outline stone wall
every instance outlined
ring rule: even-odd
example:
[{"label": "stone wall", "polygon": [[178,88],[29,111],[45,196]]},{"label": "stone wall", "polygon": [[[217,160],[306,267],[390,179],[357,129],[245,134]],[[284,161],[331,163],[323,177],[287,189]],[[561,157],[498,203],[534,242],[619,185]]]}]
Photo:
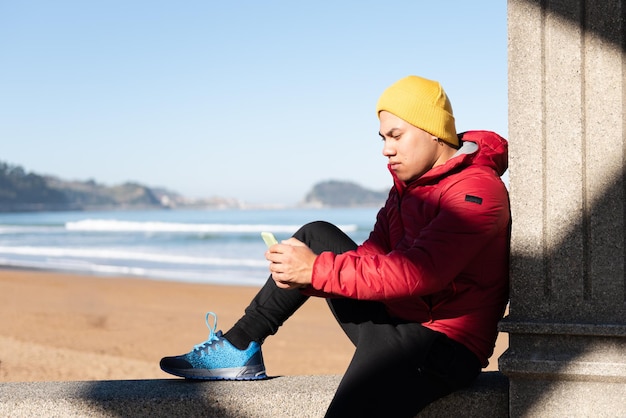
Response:
[{"label": "stone wall", "polygon": [[625,210],[626,183],[624,177],[626,148],[624,114],[624,3],[617,0],[563,0],[559,1],[509,0],[509,119],[511,207],[513,216],[510,315],[500,328],[509,333],[509,349],[499,361],[500,368],[510,379],[510,416],[626,416],[626,379]]}]

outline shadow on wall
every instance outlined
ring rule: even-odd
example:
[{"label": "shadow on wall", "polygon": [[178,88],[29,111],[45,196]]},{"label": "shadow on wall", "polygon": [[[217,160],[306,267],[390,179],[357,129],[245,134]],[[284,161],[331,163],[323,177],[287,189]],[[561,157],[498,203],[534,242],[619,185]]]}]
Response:
[{"label": "shadow on wall", "polygon": [[[542,318],[557,322],[589,323],[589,317],[597,324],[617,324],[619,329],[626,324],[625,266],[626,254],[626,181],[624,161],[626,157],[622,157],[620,170],[602,181],[602,190],[597,191],[598,199],[589,203],[590,208],[583,208],[584,215],[577,219],[570,218],[562,220],[570,225],[567,235],[557,244],[545,251],[543,258],[532,259],[516,253],[515,242],[512,243],[512,259],[511,263],[512,289],[511,314],[520,316],[519,320]],[[626,51],[626,7],[620,0],[609,0],[601,2],[590,0],[571,0],[559,1],[537,0],[518,0],[540,8],[544,14],[556,15],[620,48],[622,52]],[[533,196],[515,196],[515,173],[512,173],[511,204],[523,200],[524,204],[541,205],[540,201],[532,202]],[[616,140],[615,152],[624,154],[626,146],[619,133],[623,131],[623,126],[615,126]],[[580,193],[584,194],[585,185],[580,184]],[[620,113],[624,125],[624,108]],[[509,80],[510,85],[516,83],[514,78]],[[523,235],[524,231],[517,231],[517,235]],[[528,280],[515,280],[526,276]],[[532,317],[526,318],[526,313],[531,313]],[[569,182],[566,177],[561,182]],[[516,173],[521,177],[525,173]]]},{"label": "shadow on wall", "polygon": [[84,391],[80,395],[82,399],[87,400],[93,407],[102,412],[103,416],[120,417],[129,417],[134,416],[153,417],[198,416],[198,411],[202,411],[202,416],[211,417],[232,417],[237,415],[230,411],[227,405],[221,405],[219,394],[207,388],[203,381],[194,382],[181,379],[157,380],[100,381],[84,382]]},{"label": "shadow on wall", "polygon": [[[622,156],[621,169],[601,181],[602,186],[598,193],[599,198],[580,211],[583,215],[578,218],[578,211],[562,221],[570,225],[566,236],[558,243],[536,243],[537,247],[545,246],[543,256],[534,258],[516,253],[516,242],[512,242],[510,315],[501,328],[511,334],[509,351],[503,356],[501,367],[510,377],[524,376],[515,374],[516,369],[535,376],[550,387],[527,385],[523,408],[530,414],[551,390],[560,390],[558,381],[549,382],[550,375],[555,374],[564,379],[596,380],[602,382],[623,383],[624,375],[620,374],[626,345],[626,287],[624,261],[626,257],[626,176]],[[625,7],[621,1],[568,0],[562,1],[536,0],[508,0],[535,7],[542,11],[543,18],[556,18],[584,31],[582,36],[597,37],[621,51],[623,58],[626,44]],[[532,202],[533,196],[515,196],[515,176],[525,174],[512,172],[511,191],[512,204],[541,205],[540,201]],[[624,155],[623,126],[608,126],[616,132],[616,153]],[[581,363],[588,361],[594,370],[582,368]],[[573,106],[579,106],[577,93],[572,96]],[[509,79],[510,87],[516,83],[514,71]],[[624,125],[624,109],[617,109]],[[621,369],[611,370],[618,362]],[[580,185],[580,193],[585,193],[584,185]],[[522,236],[524,231],[516,231],[517,236]],[[575,376],[579,369],[584,376]],[[572,86],[574,91],[581,86]],[[614,88],[623,89],[621,84]]]},{"label": "shadow on wall", "polygon": [[[550,14],[561,18],[569,22],[576,27],[581,27],[587,33],[591,33],[614,45],[620,47],[623,52],[626,48],[623,24],[625,19],[624,15],[625,11],[619,0],[604,0],[601,2],[594,0],[569,0],[561,1],[539,0],[521,0],[533,6],[540,7],[544,15]],[[516,81],[510,79],[510,83]]]},{"label": "shadow on wall", "polygon": [[[613,247],[613,252],[623,253],[611,267],[611,261],[601,268],[612,271],[609,276],[595,273],[591,284],[586,288],[584,276],[591,273],[582,271],[589,267],[589,263],[581,260],[580,253],[586,251],[579,244],[588,239],[584,234],[585,227],[595,222],[591,219],[580,219],[572,227],[571,232],[560,245],[543,258],[532,258],[513,255],[511,261],[511,296],[510,315],[501,325],[502,331],[510,333],[509,348],[501,358],[499,367],[511,378],[537,378],[549,387],[533,383],[526,387],[523,401],[524,407],[530,413],[553,391],[560,390],[560,382],[550,380],[551,374],[567,380],[604,381],[623,385],[624,378],[616,364],[622,366],[626,345],[626,316],[625,289],[622,260],[624,251],[624,216],[614,219],[614,224],[605,224],[606,244]],[[626,174],[622,172],[609,182],[609,186],[590,212],[596,213],[619,208],[615,213],[624,214]],[[570,284],[562,293],[550,287],[551,280]],[[593,369],[579,366],[594,364]],[[619,240],[610,242],[612,237]]]},{"label": "shadow on wall", "polygon": [[318,410],[310,404],[311,398],[310,394],[303,394],[301,390],[313,388],[320,383],[310,375],[311,387],[302,385],[298,382],[292,382],[297,386],[290,395],[295,400],[290,405],[280,401],[290,389],[286,387],[276,387],[271,380],[249,382],[243,381],[194,381],[182,379],[166,379],[81,382],[82,392],[78,395],[82,401],[88,403],[90,411],[99,416],[116,417],[149,417],[153,418],[190,417],[232,418],[254,416],[286,416],[284,408],[298,404],[298,399],[303,400],[303,416],[322,415],[324,406],[330,401],[324,397],[329,393],[320,393],[321,397]]}]

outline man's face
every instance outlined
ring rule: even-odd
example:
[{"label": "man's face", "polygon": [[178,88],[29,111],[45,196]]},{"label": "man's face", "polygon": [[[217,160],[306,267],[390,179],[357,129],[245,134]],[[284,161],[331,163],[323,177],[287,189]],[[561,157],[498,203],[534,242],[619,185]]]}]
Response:
[{"label": "man's face", "polygon": [[384,142],[383,155],[388,158],[388,163],[399,179],[408,183],[420,177],[434,166],[442,164],[446,161],[441,161],[444,148],[449,148],[444,145],[434,136],[412,125],[400,118],[386,111],[381,111],[379,115],[380,123],[380,129],[379,134]]}]

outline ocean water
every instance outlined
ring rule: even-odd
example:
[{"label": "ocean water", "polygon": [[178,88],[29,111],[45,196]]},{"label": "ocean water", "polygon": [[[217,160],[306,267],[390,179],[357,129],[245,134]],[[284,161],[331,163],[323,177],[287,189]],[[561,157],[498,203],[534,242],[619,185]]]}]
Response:
[{"label": "ocean water", "polygon": [[262,285],[268,277],[268,264],[264,257],[266,247],[260,236],[261,231],[272,231],[279,241],[288,238],[303,224],[316,220],[326,220],[338,226],[359,244],[365,240],[374,224],[378,208],[351,208],[343,209],[204,210],[69,212],[53,212],[0,214],[0,265],[100,275],[138,277],[147,279],[237,285]]}]

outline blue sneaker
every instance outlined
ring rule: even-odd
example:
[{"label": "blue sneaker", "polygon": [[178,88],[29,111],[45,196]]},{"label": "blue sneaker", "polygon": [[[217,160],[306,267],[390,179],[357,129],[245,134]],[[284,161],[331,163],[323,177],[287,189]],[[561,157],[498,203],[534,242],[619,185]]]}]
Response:
[{"label": "blue sneaker", "polygon": [[[189,379],[220,380],[252,380],[263,379],[267,377],[260,346],[257,342],[251,342],[246,350],[241,350],[232,345],[223,335],[221,331],[215,331],[217,326],[217,315],[212,312],[207,312],[205,320],[210,332],[208,339],[204,342],[196,345],[192,351],[183,355],[171,357],[164,357],[160,362],[161,369],[168,373]],[[213,317],[213,327],[209,323],[209,316]]]}]

